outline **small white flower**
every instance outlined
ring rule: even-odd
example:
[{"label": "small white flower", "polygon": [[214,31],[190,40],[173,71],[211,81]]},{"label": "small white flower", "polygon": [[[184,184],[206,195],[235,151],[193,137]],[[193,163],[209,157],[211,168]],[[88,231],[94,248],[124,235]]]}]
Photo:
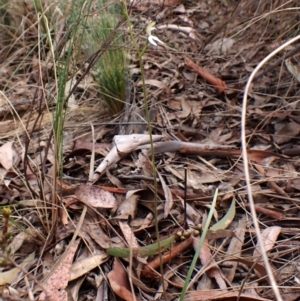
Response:
[{"label": "small white flower", "polygon": [[153,35],[152,34],[151,32],[157,29],[153,26],[155,26],[155,22],[152,22],[147,26],[146,31],[146,32],[148,36],[148,41],[152,44],[156,46],[157,46],[157,45],[156,41],[157,42],[161,44],[164,45],[165,43],[160,40],[160,39]]}]

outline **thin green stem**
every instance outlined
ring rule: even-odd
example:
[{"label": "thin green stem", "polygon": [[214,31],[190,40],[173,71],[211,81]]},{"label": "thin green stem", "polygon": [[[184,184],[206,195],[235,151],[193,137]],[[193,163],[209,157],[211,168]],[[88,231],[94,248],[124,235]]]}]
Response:
[{"label": "thin green stem", "polygon": [[[124,15],[127,21],[130,37],[133,44],[138,55],[140,67],[142,82],[145,113],[145,117],[148,127],[148,131],[150,139],[151,158],[152,164],[152,171],[154,179],[154,214],[155,230],[157,238],[158,249],[160,249],[160,245],[158,219],[157,207],[158,205],[158,189],[156,173],[155,160],[153,140],[151,123],[148,106],[147,99],[147,93],[145,79],[145,75],[143,61],[143,56],[146,52],[148,47],[148,40],[146,40],[146,43],[141,52],[138,45],[135,39],[133,33],[129,15],[125,1],[123,3],[123,9]],[[166,292],[164,282],[164,273],[162,263],[162,256],[159,252],[160,260],[160,269],[163,292],[165,300],[167,300]]]}]

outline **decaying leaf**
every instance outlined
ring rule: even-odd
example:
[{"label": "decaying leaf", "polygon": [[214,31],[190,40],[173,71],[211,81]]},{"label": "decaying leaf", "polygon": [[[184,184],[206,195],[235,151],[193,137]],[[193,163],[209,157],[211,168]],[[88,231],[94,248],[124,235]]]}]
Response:
[{"label": "decaying leaf", "polygon": [[13,147],[13,143],[11,142],[7,142],[1,146],[0,149],[0,163],[6,170],[10,170],[19,160],[19,158],[16,152]]},{"label": "decaying leaf", "polygon": [[[235,231],[235,237],[232,238],[226,253],[227,253],[228,256],[239,257],[241,256],[243,244],[245,236],[246,226],[246,216],[245,216],[239,220],[237,228]],[[234,278],[238,264],[238,262],[230,261],[226,264],[228,264],[228,268],[223,269],[223,271],[225,275],[230,282],[232,282]]]},{"label": "decaying leaf", "polygon": [[38,301],[67,301],[67,292],[64,290],[67,286],[69,279],[70,271],[72,264],[73,258],[76,251],[80,242],[80,238],[79,240],[73,242],[73,243],[66,251],[67,253],[63,254],[64,258],[60,262],[58,266],[53,267],[52,273],[48,279],[45,283],[43,283],[45,290],[41,294]]},{"label": "decaying leaf", "polygon": [[[224,279],[225,278],[219,267],[217,266],[215,261],[210,252],[210,250],[208,246],[208,241],[206,238],[203,244],[199,255],[202,265],[206,268],[207,272],[207,274],[210,278],[214,278],[217,283],[221,289],[226,289],[227,287],[226,283]],[[199,239],[198,238],[194,238],[193,240],[193,244],[194,250],[197,250]]]},{"label": "decaying leaf", "polygon": [[140,247],[135,236],[134,235],[129,225],[125,222],[119,221],[119,225],[122,232],[125,238],[125,239],[130,247],[134,248],[138,248]]},{"label": "decaying leaf", "polygon": [[221,38],[219,39],[218,39],[211,44],[208,44],[205,48],[209,50],[209,53],[214,54],[219,54],[217,55],[225,54],[230,51],[234,43],[234,40],[231,38]]},{"label": "decaying leaf", "polygon": [[14,237],[12,242],[9,244],[8,249],[9,251],[10,249],[10,256],[14,255],[17,250],[22,247],[23,244],[31,240],[33,240],[34,234],[36,233],[29,228],[19,233]]},{"label": "decaying leaf", "polygon": [[[160,89],[165,91],[167,94],[171,94],[171,91],[169,87],[168,87],[162,82],[158,80],[150,79],[146,80],[145,79],[145,84],[147,85],[154,86]],[[143,82],[141,81],[136,85],[141,86],[142,86]]]},{"label": "decaying leaf", "polygon": [[173,197],[169,187],[168,187],[163,178],[159,172],[157,172],[159,178],[163,188],[165,197],[166,200],[165,205],[164,217],[166,218],[168,216],[171,209],[173,205]]},{"label": "decaying leaf", "polygon": [[71,281],[78,278],[83,275],[84,275],[95,268],[95,267],[99,266],[105,262],[108,258],[109,256],[103,251],[98,251],[98,253],[96,254],[90,254],[88,257],[75,261],[71,267],[68,280]]},{"label": "decaying leaf", "polygon": [[[261,234],[265,251],[268,252],[273,248],[276,242],[278,237],[281,232],[282,228],[278,226],[272,226],[263,230]],[[259,244],[258,243],[255,249],[254,250],[253,255],[256,259],[258,257],[256,256],[261,256],[261,252]]]},{"label": "decaying leaf", "polygon": [[276,131],[276,132],[273,137],[274,137],[274,141],[279,144],[284,144],[282,143],[288,142],[295,137],[300,133],[300,126],[298,123],[291,121],[292,122],[288,122],[280,123],[275,125]]},{"label": "decaying leaf", "polygon": [[77,196],[79,200],[88,205],[97,208],[111,208],[116,207],[117,203],[116,204],[116,199],[113,195],[113,194],[105,190],[104,190],[98,186],[84,185],[80,185],[76,188],[75,193],[76,197]]},{"label": "decaying leaf", "polygon": [[[0,273],[0,285],[4,285],[13,283],[13,282],[16,278],[21,272],[21,270],[20,269],[16,267],[17,268],[13,268],[10,270]],[[30,253],[32,254],[28,255],[20,265],[20,267],[24,268],[33,261],[35,257],[35,253]]]},{"label": "decaying leaf", "polygon": [[117,212],[118,214],[118,219],[129,219],[127,218],[131,217],[132,221],[135,217],[136,212],[139,199],[140,199],[140,196],[136,193],[140,191],[141,190],[136,190],[132,191],[128,191],[126,194],[126,199],[122,202],[118,208]]},{"label": "decaying leaf", "polygon": [[298,66],[292,63],[292,62],[291,58],[287,58],[285,61],[285,64],[288,70],[297,81],[300,82],[300,71]]},{"label": "decaying leaf", "polygon": [[116,295],[117,295],[124,300],[129,301],[135,300],[134,299],[133,294],[131,291],[129,283],[128,278],[127,272],[120,263],[118,258],[114,258],[114,263],[113,270],[108,273],[108,278],[112,289]]}]

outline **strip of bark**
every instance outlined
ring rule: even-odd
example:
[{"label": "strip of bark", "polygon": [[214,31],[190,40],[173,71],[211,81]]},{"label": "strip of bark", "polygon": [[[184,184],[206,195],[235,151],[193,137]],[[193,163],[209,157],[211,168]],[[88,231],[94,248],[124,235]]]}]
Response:
[{"label": "strip of bark", "polygon": [[[190,237],[175,247],[170,250],[171,251],[161,257],[162,258],[162,262],[161,264],[164,264],[172,260],[173,258],[178,256],[178,254],[182,252],[192,245],[193,241],[193,237]],[[142,275],[145,277],[153,277],[153,270],[157,269],[160,265],[160,256],[156,258],[146,266],[144,268],[142,271]]]},{"label": "strip of bark", "polygon": [[225,82],[209,73],[210,72],[206,71],[201,67],[195,64],[192,60],[185,56],[184,57],[185,63],[187,67],[195,71],[209,83],[216,87],[218,91],[220,94],[224,92],[224,91],[227,87]]}]

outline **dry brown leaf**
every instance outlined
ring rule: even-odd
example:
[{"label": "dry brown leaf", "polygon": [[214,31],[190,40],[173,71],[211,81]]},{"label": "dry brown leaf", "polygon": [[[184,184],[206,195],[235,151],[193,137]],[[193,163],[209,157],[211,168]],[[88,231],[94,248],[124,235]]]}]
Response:
[{"label": "dry brown leaf", "polygon": [[112,147],[113,146],[109,143],[93,143],[88,141],[84,141],[79,139],[77,139],[75,143],[75,145],[73,151],[78,150],[88,150],[92,152],[94,149],[95,153],[98,153],[102,155],[105,156],[109,153],[108,152]]},{"label": "dry brown leaf", "polygon": [[[283,217],[283,213],[269,209],[263,207],[257,204],[255,204],[255,209],[257,213],[260,213],[273,218],[279,220],[281,220]],[[246,209],[250,210],[250,206],[246,204],[245,207]]]},{"label": "dry brown leaf", "polygon": [[[160,89],[165,91],[167,94],[171,94],[172,93],[170,88],[168,87],[162,82],[158,80],[152,79],[149,79],[145,80],[145,82],[146,85],[154,86]],[[139,87],[143,85],[143,82],[141,81],[139,82],[138,82],[137,86]]]},{"label": "dry brown leaf", "polygon": [[68,301],[66,289],[69,279],[70,271],[72,264],[73,258],[76,251],[80,242],[80,238],[76,241],[74,241],[72,245],[68,248],[66,252],[68,252],[58,266],[53,268],[55,269],[52,274],[49,278],[44,284],[45,290],[41,294],[39,298],[40,301]]},{"label": "dry brown leaf", "polygon": [[133,301],[134,297],[131,291],[128,279],[128,276],[126,271],[120,263],[118,259],[115,256],[114,261],[114,263],[113,270],[108,273],[108,277],[111,287],[115,294],[119,296],[121,298],[127,301]]},{"label": "dry brown leaf", "polygon": [[83,231],[87,233],[101,248],[106,249],[110,246],[110,238],[106,235],[98,221],[97,218],[93,218],[89,215],[87,215],[81,229],[80,234]]},{"label": "dry brown leaf", "polygon": [[109,192],[104,190],[98,186],[84,185],[79,185],[75,190],[75,194],[80,201],[92,207],[99,208],[112,208],[116,207],[117,204],[116,199],[113,195],[113,194]]},{"label": "dry brown leaf", "polygon": [[11,142],[6,142],[5,144],[0,147],[0,163],[6,170],[10,170],[16,163],[17,165],[19,161],[19,157],[13,147],[13,143]]},{"label": "dry brown leaf", "polygon": [[34,234],[35,236],[35,231],[31,231],[33,230],[31,228],[27,228],[26,230],[20,232],[14,237],[12,242],[9,245],[7,249],[10,250],[10,256],[13,256],[18,249],[26,242],[33,240]]},{"label": "dry brown leaf", "polygon": [[153,220],[154,216],[152,212],[149,212],[145,218],[137,218],[130,223],[130,226],[134,228],[136,228],[137,231],[143,229],[147,228],[151,223]]},{"label": "dry brown leaf", "polygon": [[[79,295],[79,291],[85,279],[85,277],[84,276],[74,281],[69,283],[67,290],[69,298],[70,301],[75,301],[79,300],[78,295]],[[73,299],[70,298],[72,297]]]},{"label": "dry brown leaf", "polygon": [[[277,226],[271,226],[273,227],[269,227],[263,230],[261,234],[265,251],[265,252],[269,252],[274,246],[280,233],[281,233],[281,227]],[[257,243],[256,247],[254,250],[253,254],[254,258],[261,255],[260,245]]]},{"label": "dry brown leaf", "polygon": [[164,218],[168,218],[167,217],[169,214],[171,209],[172,209],[174,201],[173,200],[173,196],[170,189],[159,172],[157,171],[158,176],[162,185],[163,191],[164,191],[164,195],[166,200],[164,208]]},{"label": "dry brown leaf", "polygon": [[141,190],[131,190],[126,193],[126,199],[122,202],[118,208],[117,212],[118,214],[117,218],[122,219],[128,219],[130,215],[133,221],[134,217],[135,218],[138,202],[140,198],[141,197],[137,194],[136,193]]},{"label": "dry brown leaf", "polygon": [[206,45],[205,49],[208,50],[210,54],[219,54],[217,55],[225,54],[231,50],[233,45],[235,41],[231,38],[223,38],[223,37],[214,41],[213,43]]},{"label": "dry brown leaf", "polygon": [[[241,255],[244,240],[246,227],[246,222],[247,220],[245,215],[242,219],[240,219],[237,227],[235,231],[235,237],[232,238],[226,253],[229,257],[233,256],[236,257],[240,257]],[[230,261],[226,263],[231,267],[229,268],[223,269],[223,273],[227,278],[230,283],[233,281],[235,275],[238,262],[237,262]]]},{"label": "dry brown leaf", "polygon": [[119,221],[119,225],[122,232],[125,238],[125,239],[130,247],[135,248],[140,248],[140,247],[135,236],[134,235],[129,225],[125,222]]},{"label": "dry brown leaf", "polygon": [[[209,240],[205,239],[200,252],[199,257],[203,266],[206,268],[207,272],[206,272],[209,277],[215,279],[220,288],[224,290],[228,288],[224,279],[225,278],[220,269],[216,264],[216,262],[210,252],[210,250],[208,246],[208,241]],[[195,251],[197,250],[199,242],[199,238],[193,238],[193,246]],[[211,266],[210,268],[208,267]]]},{"label": "dry brown leaf", "polygon": [[276,132],[275,133],[273,136],[274,140],[277,144],[282,144],[288,142],[299,134],[300,130],[300,125],[297,123],[293,121],[289,122],[279,123],[275,125]]},{"label": "dry brown leaf", "polygon": [[[193,169],[198,169],[196,170],[192,170],[188,167],[187,174],[187,183],[188,187],[191,187],[196,190],[203,189],[203,184],[208,183],[213,183],[218,182],[223,180],[227,177],[224,173],[224,172],[217,170],[210,170],[210,169],[203,166],[199,163],[195,163],[193,167]],[[164,169],[170,172],[176,177],[184,181],[184,169],[182,168],[177,168],[173,166],[169,165],[166,165]]]},{"label": "dry brown leaf", "polygon": [[249,259],[245,259],[241,257],[238,258],[232,257],[231,256],[230,261],[235,262],[241,263],[247,266],[252,269],[252,268],[259,273],[260,273],[261,277],[263,277],[267,276],[267,272],[264,266],[263,265],[256,262],[251,258],[249,261]]},{"label": "dry brown leaf", "polygon": [[[178,111],[171,113],[168,114],[168,120],[178,120],[187,118],[190,116],[192,109],[192,108],[189,104],[185,99],[186,98],[182,97],[180,99],[180,105],[181,111]],[[174,105],[175,105],[174,101],[173,104]]]},{"label": "dry brown leaf", "polygon": [[[4,272],[1,272],[0,275],[0,285],[2,286],[4,285],[13,283],[17,277],[21,272],[21,270],[17,267],[16,267]],[[20,267],[24,268],[33,262],[33,261],[35,257],[35,253],[33,252],[24,259],[22,263],[20,263]]]},{"label": "dry brown leaf", "polygon": [[300,297],[300,293],[298,287],[290,287],[292,288],[287,288],[283,289],[283,293],[282,291],[281,294],[283,301],[289,301],[293,300],[294,301],[298,301]]},{"label": "dry brown leaf", "polygon": [[229,237],[236,237],[235,232],[231,230],[220,229],[215,231],[209,229],[208,231],[207,229],[207,234],[206,236],[209,240],[214,239],[224,238]]},{"label": "dry brown leaf", "polygon": [[85,258],[77,260],[73,264],[71,268],[68,280],[71,281],[80,277],[81,276],[86,274],[98,266],[99,266],[105,262],[109,257],[109,256],[106,252],[102,251],[97,251],[97,253],[95,254],[89,254],[89,256]]}]

